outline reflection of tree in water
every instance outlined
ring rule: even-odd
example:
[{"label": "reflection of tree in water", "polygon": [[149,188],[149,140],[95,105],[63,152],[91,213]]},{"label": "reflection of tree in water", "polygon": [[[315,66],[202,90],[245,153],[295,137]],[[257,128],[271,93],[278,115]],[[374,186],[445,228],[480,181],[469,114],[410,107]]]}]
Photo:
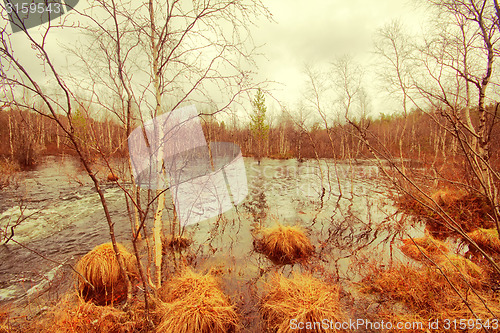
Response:
[{"label": "reflection of tree in water", "polygon": [[249,200],[243,204],[243,207],[253,216],[254,222],[262,222],[266,218],[267,214],[268,206],[266,198],[264,181],[262,172],[262,168],[260,174],[253,179],[252,183],[249,187]]},{"label": "reflection of tree in water", "polygon": [[[398,219],[399,214],[387,206],[387,200],[363,194],[344,200],[337,208],[330,217],[319,218],[315,226],[318,244],[317,251],[318,258],[336,272],[337,278],[352,281],[359,277],[359,273],[355,268],[365,253],[381,263],[392,260],[392,250],[395,239],[401,236],[409,226],[404,227]],[[364,199],[366,206],[361,210],[358,201]]]}]

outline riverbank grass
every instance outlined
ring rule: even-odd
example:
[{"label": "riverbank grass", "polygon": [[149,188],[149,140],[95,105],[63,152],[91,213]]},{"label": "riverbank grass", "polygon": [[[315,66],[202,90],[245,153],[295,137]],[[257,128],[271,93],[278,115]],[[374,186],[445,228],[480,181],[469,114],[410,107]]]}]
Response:
[{"label": "riverbank grass", "polygon": [[458,254],[449,254],[437,256],[435,262],[448,277],[451,280],[457,285],[461,285],[465,288],[472,286],[476,288],[480,288],[483,287],[488,278],[488,274],[486,270],[470,260]]},{"label": "riverbank grass", "polygon": [[472,232],[479,228],[483,228],[488,229],[493,227],[493,223],[491,217],[494,211],[485,198],[475,193],[467,193],[463,190],[450,188],[444,188],[438,189],[426,195],[419,192],[409,192],[396,198],[396,202],[398,206],[402,211],[425,221],[427,231],[435,238],[443,240],[450,236],[456,238],[461,236],[458,233],[452,230],[452,226],[458,226],[466,232]]},{"label": "riverbank grass", "polygon": [[447,244],[434,238],[429,235],[419,238],[408,238],[402,240],[402,244],[399,248],[408,257],[418,261],[426,260],[426,259],[449,252],[449,248]]},{"label": "riverbank grass", "polygon": [[[374,264],[364,275],[363,280],[358,284],[359,292],[370,295],[383,305],[378,313],[382,319],[394,322],[406,321],[410,318],[418,318],[422,323],[438,319],[440,323],[447,319],[451,320],[458,318],[466,320],[475,318],[471,311],[483,320],[493,319],[495,313],[499,313],[500,308],[493,292],[487,288],[482,288],[483,285],[474,283],[474,281],[478,282],[482,272],[481,268],[461,256],[448,254],[447,256],[436,256],[435,261],[438,266],[426,265],[416,265],[397,263],[388,268]],[[463,332],[457,328],[452,327],[449,332]],[[482,329],[475,329],[467,332],[480,332]],[[403,330],[400,332],[417,332],[413,330]]]},{"label": "riverbank grass", "polygon": [[468,234],[469,237],[477,243],[479,247],[488,252],[492,253],[492,252],[500,254],[500,240],[498,236],[498,232],[496,228],[487,229],[480,228]]}]

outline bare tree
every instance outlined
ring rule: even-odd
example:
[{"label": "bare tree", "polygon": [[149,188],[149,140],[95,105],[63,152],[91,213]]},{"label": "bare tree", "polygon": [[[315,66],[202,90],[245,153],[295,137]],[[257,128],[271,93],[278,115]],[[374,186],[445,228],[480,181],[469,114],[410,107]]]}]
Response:
[{"label": "bare tree", "polygon": [[[18,58],[16,49],[12,42],[13,35],[7,31],[7,26],[2,27],[0,53],[2,65],[1,82],[10,89],[6,95],[0,97],[0,103],[22,107],[39,113],[55,122],[75,149],[101,200],[116,256],[130,289],[130,283],[117,248],[114,232],[114,223],[95,170],[84,152],[86,142],[78,138],[75,117],[77,108],[85,113],[83,118],[90,118],[88,105],[97,105],[122,124],[124,133],[121,140],[125,140],[135,126],[143,126],[146,121],[188,102],[211,105],[218,100],[216,113],[229,111],[239,95],[249,94],[256,87],[251,80],[251,70],[256,50],[252,43],[248,27],[256,16],[271,17],[261,2],[249,1],[144,1],[94,1],[90,7],[76,8],[58,24],[51,22],[40,28],[41,34],[32,29],[21,33],[32,46],[33,54],[40,59],[54,83],[52,91],[45,87],[27,62]],[[133,246],[139,260],[136,241],[146,225],[149,208],[158,201],[154,229],[156,279],[153,284],[157,289],[161,284],[161,231],[165,190],[149,193],[147,203],[141,203],[141,192],[137,186],[130,188],[118,181],[125,194],[133,228]],[[70,16],[88,34],[83,43],[71,47],[80,60],[81,70],[77,75],[62,72],[54,63],[54,55],[46,42],[56,28],[69,25]],[[93,150],[100,155],[111,172],[113,167],[104,151],[105,142],[98,141],[96,129],[91,126],[86,134],[92,137]],[[29,91],[43,103],[43,109],[35,107],[24,98]],[[147,305],[147,278],[138,259]],[[67,124],[61,117],[68,119]]]},{"label": "bare tree", "polygon": [[[385,79],[392,92],[400,98],[405,116],[409,105],[423,111],[438,125],[433,137],[435,150],[444,149],[446,135],[452,137],[459,145],[466,170],[474,176],[470,181],[456,176],[439,179],[443,183],[460,187],[464,190],[485,199],[491,210],[491,219],[499,231],[498,208],[498,174],[491,162],[491,134],[496,123],[498,102],[488,109],[487,104],[494,101],[495,95],[490,87],[495,86],[495,60],[498,55],[496,45],[498,38],[498,19],[494,5],[490,1],[429,1],[439,14],[434,21],[435,25],[422,37],[407,38],[399,24],[393,24],[381,30],[377,44],[377,53],[382,56]],[[348,119],[372,155],[378,159],[388,161],[391,169],[380,168],[399,190],[439,217],[446,227],[482,255],[496,272],[500,274],[500,269],[495,260],[469,236],[460,223],[445,210],[404,167],[404,163],[395,163],[392,155],[368,129]],[[473,315],[477,315],[461,292],[448,280]],[[482,300],[484,306],[489,310],[486,302]],[[402,131],[406,131],[405,123]]]},{"label": "bare tree", "polygon": [[[428,114],[443,129],[443,133],[448,133],[457,141],[465,157],[466,163],[474,176],[472,183],[465,185],[476,190],[483,195],[493,209],[493,219],[499,231],[498,192],[495,183],[498,179],[498,173],[493,169],[490,161],[491,153],[491,133],[496,123],[496,111],[498,104],[490,111],[486,106],[491,99],[488,95],[488,88],[496,83],[492,81],[495,68],[494,64],[497,54],[495,46],[498,38],[497,18],[494,6],[487,1],[459,1],[431,2],[439,10],[440,14],[433,31],[423,38],[421,42],[411,44],[403,42],[407,39],[398,23],[391,25],[381,31],[377,50],[385,59],[391,74],[388,79],[391,87],[400,90],[404,111],[410,101],[418,109],[429,110]],[[478,115],[475,122],[472,114]]]}]

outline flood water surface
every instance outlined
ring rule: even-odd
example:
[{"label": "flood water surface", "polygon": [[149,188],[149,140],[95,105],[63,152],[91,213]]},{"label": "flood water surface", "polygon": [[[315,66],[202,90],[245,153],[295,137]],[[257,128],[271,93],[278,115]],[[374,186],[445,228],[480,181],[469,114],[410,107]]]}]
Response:
[{"label": "flood water surface", "polygon": [[[291,270],[301,270],[300,265],[277,267],[264,257],[253,250],[253,234],[260,228],[274,226],[277,222],[287,225],[300,225],[306,230],[315,248],[314,265],[337,279],[341,283],[355,281],[358,277],[351,263],[366,255],[381,261],[391,257],[390,246],[397,234],[396,222],[399,215],[388,196],[389,188],[382,178],[374,161],[365,161],[355,164],[330,160],[300,162],[296,160],[276,160],[264,159],[259,165],[253,158],[245,158],[249,194],[241,204],[222,215],[185,228],[183,234],[193,239],[190,249],[180,254],[167,257],[168,265],[178,261],[188,262],[203,270],[219,266],[224,272],[224,288],[229,295],[253,316],[250,285],[255,286],[272,271],[280,270],[287,274]],[[19,173],[17,184],[6,188],[0,195],[0,227],[4,236],[0,248],[0,302],[19,301],[38,293],[56,280],[62,271],[69,271],[63,263],[72,264],[96,245],[109,241],[108,227],[98,195],[77,161],[67,157],[48,157],[34,170]],[[103,181],[102,186],[115,227],[118,241],[130,247],[131,236],[124,192],[117,184],[104,181],[106,175],[102,172],[97,174]],[[164,214],[165,233],[171,230],[172,209]],[[62,278],[70,280],[71,274],[67,273]],[[65,284],[66,288],[72,284],[66,280]],[[131,185],[123,182],[124,189]],[[6,238],[13,236],[6,244]]]}]

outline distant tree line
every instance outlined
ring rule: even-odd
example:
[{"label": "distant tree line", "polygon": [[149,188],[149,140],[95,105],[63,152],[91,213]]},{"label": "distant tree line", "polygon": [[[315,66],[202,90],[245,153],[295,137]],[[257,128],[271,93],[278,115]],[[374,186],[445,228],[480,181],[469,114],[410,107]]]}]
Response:
[{"label": "distant tree line", "polygon": [[[318,123],[308,128],[303,127],[288,114],[284,113],[274,124],[268,126],[266,136],[256,136],[250,123],[241,128],[226,125],[225,121],[218,121],[211,117],[204,117],[202,123],[207,141],[233,142],[240,146],[244,156],[284,159],[292,158],[303,159],[317,158],[352,159],[371,158],[371,155],[351,124],[339,124],[325,129]],[[460,160],[462,154],[456,139],[434,120],[440,118],[439,111],[431,113],[414,110],[406,116],[382,114],[375,119],[363,119],[370,132],[368,139],[372,146],[382,150],[390,156],[401,157],[400,147],[401,131],[406,127],[406,135],[402,138],[403,158],[422,162],[427,164],[440,163],[449,159]],[[3,109],[0,113],[0,156],[11,159],[23,167],[33,166],[42,155],[66,154],[70,155],[74,153],[67,139],[53,121],[36,113],[17,109]],[[84,144],[86,155],[95,160],[101,157],[128,157],[125,128],[112,120],[98,121],[85,116],[85,112],[78,111],[72,116],[77,138]],[[500,143],[500,134],[498,130],[491,132],[492,140],[491,158],[495,166],[499,164],[498,147]],[[473,121],[478,121],[477,115],[472,111]],[[61,116],[61,122],[69,121]],[[433,120],[430,115],[436,116]]]},{"label": "distant tree line", "polygon": [[[30,167],[36,164],[41,156],[61,154],[76,154],[67,137],[52,119],[31,111],[19,109],[6,109],[0,110],[0,156],[16,163],[21,167]],[[76,137],[82,142],[85,149],[84,154],[96,160],[99,156],[112,157],[126,156],[127,151],[125,130],[115,122],[109,120],[103,121],[97,121],[86,116],[84,112],[78,110],[73,116]],[[61,116],[59,120],[64,124],[68,123],[67,117]],[[101,143],[97,149],[96,140]]]}]

